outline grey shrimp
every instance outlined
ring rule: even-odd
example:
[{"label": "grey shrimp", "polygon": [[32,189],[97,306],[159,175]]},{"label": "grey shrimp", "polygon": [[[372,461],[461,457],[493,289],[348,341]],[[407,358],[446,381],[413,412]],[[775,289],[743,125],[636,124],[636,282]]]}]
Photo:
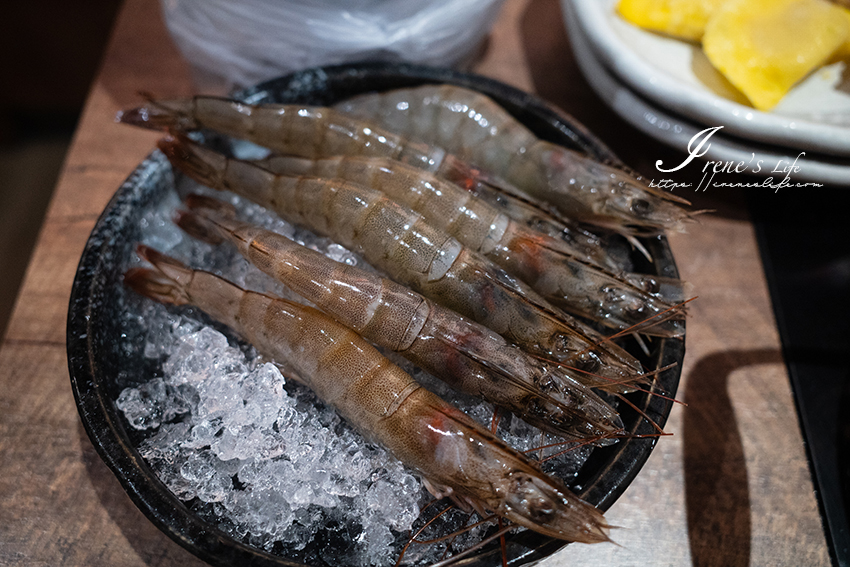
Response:
[{"label": "grey shrimp", "polygon": [[[612,273],[584,260],[581,253],[564,242],[515,221],[491,205],[457,186],[416,168],[387,158],[342,157],[314,160],[274,155],[259,163],[279,175],[300,175],[342,179],[377,189],[393,200],[421,214],[427,222],[451,235],[464,245],[478,252],[527,284],[545,299],[566,311],[618,330],[639,327],[642,333],[661,336],[680,336],[684,330],[676,317],[684,317],[683,309],[669,316],[670,309],[685,300],[686,284],[676,279],[632,273]],[[180,137],[178,143],[194,145],[188,138]]]},{"label": "grey shrimp", "polygon": [[230,242],[252,263],[341,323],[354,330],[373,343],[397,352],[458,390],[484,399],[508,410],[546,431],[572,439],[610,438],[622,430],[622,423],[615,410],[561,367],[541,361],[508,344],[500,335],[435,303],[392,281],[357,267],[336,262],[279,234],[237,220],[232,205],[211,198],[192,195],[185,201],[189,210],[178,213],[177,224],[191,235],[211,243]]},{"label": "grey shrimp", "polygon": [[478,92],[447,84],[429,85],[357,96],[337,104],[335,108],[357,118],[366,120],[413,141],[433,144],[482,169],[488,174],[503,179],[522,191],[551,204],[571,218],[628,234],[653,235],[668,229],[679,229],[692,215],[679,205],[689,204],[686,200],[651,187],[624,170],[601,163],[583,154],[540,139],[493,100]]},{"label": "grey shrimp", "polygon": [[337,155],[363,155],[393,158],[426,170],[446,172],[458,167],[460,177],[467,177],[469,166],[441,149],[420,143],[414,143],[370,123],[353,118],[332,108],[300,105],[268,104],[253,105],[222,97],[197,96],[187,99],[165,100],[152,100],[146,105],[118,113],[119,122],[151,129],[184,131],[204,128],[237,138],[245,139],[278,152],[312,159]]},{"label": "grey shrimp", "polygon": [[398,282],[447,307],[486,326],[535,355],[616,380],[631,380],[642,373],[640,362],[592,329],[552,306],[530,289],[484,258],[463,246],[455,239],[425,222],[420,215],[388,199],[379,191],[344,181],[276,175],[251,163],[226,158],[220,154],[202,147],[189,148],[171,140],[162,140],[159,145],[175,166],[197,181],[215,189],[233,191],[275,212],[289,222],[302,225],[362,254],[368,262]]},{"label": "grey shrimp", "polygon": [[[354,119],[331,108],[307,106],[271,104],[252,105],[221,97],[197,96],[189,99],[165,100],[150,100],[147,105],[120,112],[117,120],[145,128],[182,131],[207,128],[232,137],[246,139],[283,154],[312,159],[333,157],[339,155],[389,157],[418,168],[475,192],[492,195],[493,186],[481,170],[439,148],[412,142],[365,121]],[[617,267],[597,244],[597,238],[570,223],[559,236],[583,249],[588,260],[602,266]],[[497,180],[501,202],[511,203],[510,209],[522,212],[515,204],[526,197],[504,180]]]}]

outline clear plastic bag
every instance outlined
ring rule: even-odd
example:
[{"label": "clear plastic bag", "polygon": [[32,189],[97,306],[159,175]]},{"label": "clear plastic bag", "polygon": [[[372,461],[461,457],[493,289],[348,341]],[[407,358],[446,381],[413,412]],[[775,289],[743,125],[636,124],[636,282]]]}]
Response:
[{"label": "clear plastic bag", "polygon": [[395,62],[404,61],[439,66],[460,67],[471,59],[495,20],[503,0],[239,0],[161,0],[165,21],[172,36],[203,82],[217,82],[224,88],[243,87],[296,70],[314,66],[366,60]]}]

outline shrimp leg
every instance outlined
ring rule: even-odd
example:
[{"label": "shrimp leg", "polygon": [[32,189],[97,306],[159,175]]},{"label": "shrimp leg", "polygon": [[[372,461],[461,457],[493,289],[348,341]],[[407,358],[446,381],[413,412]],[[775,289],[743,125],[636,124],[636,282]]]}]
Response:
[{"label": "shrimp leg", "polygon": [[215,189],[232,190],[261,205],[273,210],[286,220],[309,228],[361,253],[368,262],[398,282],[441,304],[486,326],[532,353],[616,380],[634,378],[642,373],[639,361],[589,328],[555,308],[530,289],[484,258],[461,245],[458,241],[426,223],[420,215],[391,201],[378,191],[350,183],[308,178],[279,176],[247,162],[233,160],[201,147],[188,149],[165,139],[159,145],[174,165],[196,180]]},{"label": "shrimp leg", "polygon": [[563,369],[532,358],[490,330],[451,311],[392,281],[356,267],[338,263],[279,234],[234,219],[235,211],[230,205],[217,200],[193,195],[186,200],[190,211],[180,212],[176,223],[192,235],[213,243],[225,240],[234,245],[251,262],[341,323],[354,330],[375,344],[394,350],[456,389],[481,398],[509,410],[545,431],[570,438],[609,438],[622,430],[622,422],[614,409]]},{"label": "shrimp leg", "polygon": [[485,514],[490,511],[514,523],[554,538],[591,543],[607,541],[607,525],[601,513],[568,490],[559,480],[544,474],[535,463],[503,442],[456,408],[419,385],[409,375],[386,359],[360,336],[311,307],[248,291],[209,273],[191,269],[148,248],[140,247],[139,252],[154,268],[133,268],[124,275],[127,286],[154,300],[179,305],[194,305],[228,326],[272,359],[281,360],[294,369],[297,379],[313,390],[320,399],[331,405],[363,435],[385,447],[403,463],[419,472],[432,493],[451,496],[458,503]]}]

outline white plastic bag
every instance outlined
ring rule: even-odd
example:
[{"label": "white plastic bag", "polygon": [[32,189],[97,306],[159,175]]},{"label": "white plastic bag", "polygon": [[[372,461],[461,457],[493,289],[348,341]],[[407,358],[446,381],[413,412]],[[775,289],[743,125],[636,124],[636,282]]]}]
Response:
[{"label": "white plastic bag", "polygon": [[471,58],[494,22],[503,0],[161,0],[165,21],[178,47],[205,81],[216,80],[224,87],[244,87],[297,70],[314,66],[366,60],[401,61],[451,67],[461,66]]}]

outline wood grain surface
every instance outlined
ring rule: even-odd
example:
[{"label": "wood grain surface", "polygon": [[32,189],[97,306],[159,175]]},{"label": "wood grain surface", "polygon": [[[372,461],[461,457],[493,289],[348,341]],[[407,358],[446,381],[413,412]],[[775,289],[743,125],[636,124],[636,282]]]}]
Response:
[{"label": "wood grain surface", "polygon": [[[571,545],[540,563],[546,567],[654,565],[687,566],[827,566],[830,562],[754,236],[740,192],[713,190],[690,195],[698,209],[715,210],[670,239],[683,278],[691,282],[699,299],[692,304],[688,324],[687,349],[679,398],[689,405],[674,408],[667,430],[641,474],[608,513],[618,545]],[[45,221],[0,353],[0,565],[55,566],[189,566],[203,563],[168,539],[143,517],[96,454],[81,425],[70,388],[65,347],[65,325],[69,295],[78,260],[98,216],[119,185],[154,146],[157,135],[113,123],[117,110],[139,103],[138,90],[176,97],[194,92],[190,71],[169,40],[155,2],[127,0],[117,21]],[[658,158],[678,163],[685,153],[661,146],[619,120],[591,90],[577,69],[565,34],[559,4],[553,0],[507,0],[475,71],[537,94],[580,119],[631,166],[651,178]]]}]

